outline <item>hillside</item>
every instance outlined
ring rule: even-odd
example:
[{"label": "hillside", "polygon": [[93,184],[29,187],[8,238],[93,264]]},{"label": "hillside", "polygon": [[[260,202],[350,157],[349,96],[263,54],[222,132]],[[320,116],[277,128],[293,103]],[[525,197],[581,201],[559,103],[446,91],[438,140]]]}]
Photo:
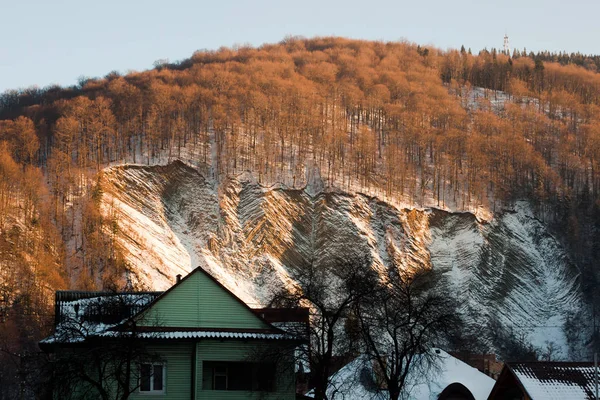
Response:
[{"label": "hillside", "polygon": [[[82,80],[76,87],[14,90],[0,95],[0,256],[2,337],[22,337],[30,345],[49,328],[53,289],[166,288],[174,276],[198,264],[204,265],[247,301],[264,303],[269,287],[293,278],[294,270],[307,262],[326,263],[340,255],[369,254],[377,267],[394,264],[407,269],[432,268],[440,284],[463,297],[465,312],[474,311],[490,344],[509,340],[544,347],[546,338],[559,344],[563,357],[575,357],[592,348],[590,321],[595,319],[599,275],[595,263],[600,254],[600,77],[586,60],[531,54],[442,50],[405,42],[360,41],[341,38],[287,38],[278,44],[196,52],[188,59],[149,70]],[[10,343],[17,355],[22,343]]]}]

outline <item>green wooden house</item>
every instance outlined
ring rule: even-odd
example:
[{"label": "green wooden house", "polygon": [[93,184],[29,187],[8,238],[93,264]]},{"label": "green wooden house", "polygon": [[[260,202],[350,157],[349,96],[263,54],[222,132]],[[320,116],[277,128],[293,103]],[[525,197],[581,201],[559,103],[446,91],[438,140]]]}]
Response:
[{"label": "green wooden house", "polygon": [[102,292],[56,292],[56,317],[54,334],[40,342],[40,347],[52,355],[55,365],[52,391],[55,398],[146,399],[152,398],[189,399],[295,399],[294,349],[303,342],[298,336],[278,328],[264,318],[264,312],[252,309],[201,268],[197,268],[165,292],[106,293]]}]

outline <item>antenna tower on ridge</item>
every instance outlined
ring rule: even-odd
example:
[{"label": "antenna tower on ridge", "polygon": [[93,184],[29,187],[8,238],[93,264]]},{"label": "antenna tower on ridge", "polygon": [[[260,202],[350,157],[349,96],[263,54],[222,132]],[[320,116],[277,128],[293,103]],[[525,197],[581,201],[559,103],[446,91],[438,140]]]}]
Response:
[{"label": "antenna tower on ridge", "polygon": [[510,54],[509,37],[508,36],[505,32],[503,48],[503,53],[507,55],[511,55]]}]

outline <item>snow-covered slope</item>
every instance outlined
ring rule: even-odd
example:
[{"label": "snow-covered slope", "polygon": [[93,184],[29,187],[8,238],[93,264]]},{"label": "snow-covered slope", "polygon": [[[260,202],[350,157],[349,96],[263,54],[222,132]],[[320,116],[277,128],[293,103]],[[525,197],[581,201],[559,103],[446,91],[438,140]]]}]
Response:
[{"label": "snow-covered slope", "polygon": [[120,231],[119,238],[131,267],[133,281],[154,290],[164,290],[174,282],[176,274],[184,274],[200,264],[250,305],[265,304],[274,288],[289,284],[296,270],[311,261],[321,265],[356,256],[370,255],[377,266],[395,264],[408,269],[432,268],[441,284],[460,300],[466,310],[473,311],[477,322],[485,329],[512,332],[539,347],[552,340],[561,350],[563,358],[569,356],[563,326],[568,316],[585,309],[580,291],[577,268],[570,263],[566,253],[559,243],[533,215],[525,202],[497,214],[491,221],[480,221],[472,213],[453,213],[439,210],[402,209],[364,194],[342,192],[338,190],[297,190],[279,186],[267,188],[259,186],[250,174],[237,176],[217,184],[181,162],[175,162],[166,166],[118,166],[107,169],[104,174],[104,210],[118,210]]}]

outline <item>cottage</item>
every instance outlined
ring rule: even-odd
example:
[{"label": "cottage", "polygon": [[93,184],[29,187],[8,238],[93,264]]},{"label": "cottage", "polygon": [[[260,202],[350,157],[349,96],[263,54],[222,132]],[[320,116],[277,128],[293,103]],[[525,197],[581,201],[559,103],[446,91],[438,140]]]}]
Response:
[{"label": "cottage", "polygon": [[520,400],[561,399],[580,400],[595,399],[595,377],[593,364],[588,362],[522,362],[518,363],[509,363],[505,365],[489,396],[488,400]]},{"label": "cottage", "polygon": [[263,309],[253,310],[201,268],[197,268],[165,292],[108,293],[98,292],[56,292],[56,317],[54,334],[40,342],[40,348],[52,354],[55,364],[55,387],[53,391],[56,398],[142,398],[195,399],[295,399],[294,348],[304,341],[297,336],[276,327],[264,317],[274,315],[280,320],[284,319],[280,313]]}]

